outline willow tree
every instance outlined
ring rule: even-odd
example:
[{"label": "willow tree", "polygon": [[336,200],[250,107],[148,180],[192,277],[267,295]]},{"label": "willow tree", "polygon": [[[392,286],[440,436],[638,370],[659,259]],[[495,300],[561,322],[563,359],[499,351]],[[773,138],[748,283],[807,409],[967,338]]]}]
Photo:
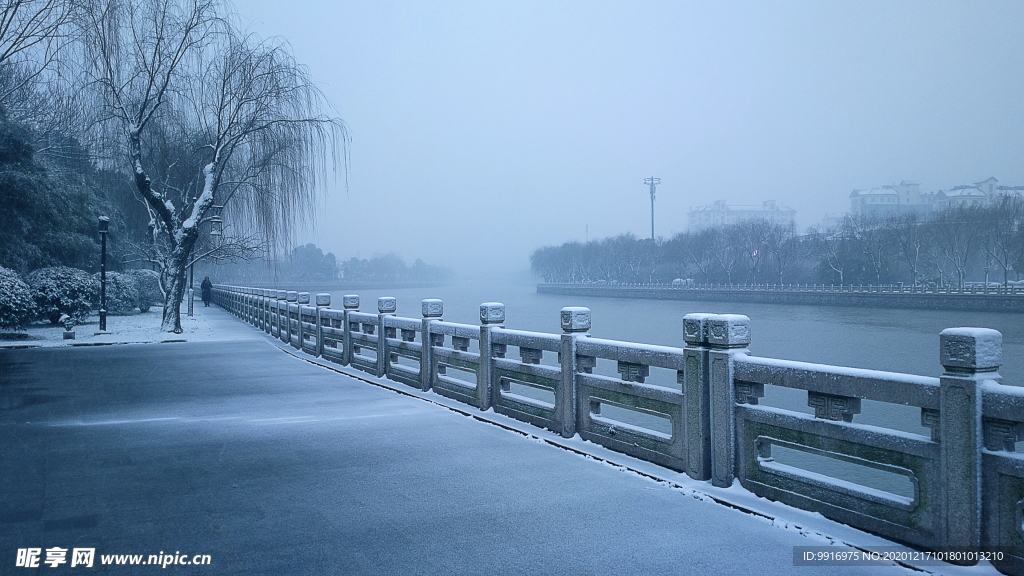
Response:
[{"label": "willow tree", "polygon": [[336,167],[348,141],[343,121],[324,113],[328,105],[304,68],[297,63],[283,43],[237,34],[220,7],[211,0],[103,0],[94,4],[84,23],[88,61],[104,113],[98,119],[97,128],[128,162],[138,197],[150,213],[148,244],[161,269],[161,281],[166,296],[161,329],[180,333],[180,307],[186,288],[188,266],[198,258],[197,244],[214,223],[222,226],[227,245],[257,243],[272,248],[287,242],[293,226],[312,215],[318,183]]},{"label": "willow tree", "polygon": [[64,47],[68,45],[73,37],[70,24],[77,4],[72,0],[0,0],[0,69],[18,68],[15,74],[5,69],[6,80],[0,85],[0,104],[7,104],[11,96],[30,83],[58,60]]}]

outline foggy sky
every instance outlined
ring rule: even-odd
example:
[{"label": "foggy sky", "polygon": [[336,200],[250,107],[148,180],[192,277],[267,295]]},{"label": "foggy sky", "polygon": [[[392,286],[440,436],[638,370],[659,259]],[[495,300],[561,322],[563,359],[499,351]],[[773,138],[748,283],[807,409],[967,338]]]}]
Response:
[{"label": "foggy sky", "polygon": [[730,3],[533,1],[493,2],[437,2],[387,1],[339,2],[236,0],[242,26],[260,35],[285,37],[351,130],[349,186],[332,182],[317,225],[296,240],[315,243],[343,259],[395,252],[409,262],[417,258],[475,276],[527,270],[529,253],[541,245],[604,237],[631,232],[642,238],[650,235],[650,200],[644,177],[661,177],[657,198],[657,235],[667,238],[685,229],[687,209],[722,199],[731,204],[758,204],[771,198],[796,209],[800,229],[816,223],[827,213],[848,211],[850,190],[915,179],[928,191],[995,177],[1003,184],[1024,186],[1024,2],[768,2]]}]

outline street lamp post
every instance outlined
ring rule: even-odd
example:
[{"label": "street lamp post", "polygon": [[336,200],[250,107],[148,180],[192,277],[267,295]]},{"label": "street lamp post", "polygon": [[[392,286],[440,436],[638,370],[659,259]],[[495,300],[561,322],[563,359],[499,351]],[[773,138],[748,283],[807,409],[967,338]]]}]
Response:
[{"label": "street lamp post", "polygon": [[108,232],[110,219],[105,216],[99,216],[99,231],[101,238],[101,286],[99,318],[99,333],[107,333],[106,287],[106,240]]},{"label": "street lamp post", "polygon": [[[223,209],[223,205],[211,205],[210,208],[218,212],[209,218],[211,224],[211,228],[209,233],[211,240],[216,244],[221,238],[223,234],[223,220],[220,215],[220,211]],[[194,314],[194,266],[195,262],[194,259],[190,265],[189,276],[188,303],[188,310],[187,315],[191,318]]]}]

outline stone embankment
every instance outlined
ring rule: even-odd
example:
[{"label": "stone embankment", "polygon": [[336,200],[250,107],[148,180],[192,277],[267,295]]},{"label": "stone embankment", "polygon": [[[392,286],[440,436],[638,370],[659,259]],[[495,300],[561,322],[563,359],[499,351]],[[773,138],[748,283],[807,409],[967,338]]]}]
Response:
[{"label": "stone embankment", "polygon": [[686,287],[658,284],[539,284],[536,292],[546,294],[672,300],[784,304],[941,310],[985,311],[992,312],[1024,312],[1024,287],[1014,286],[1003,288],[970,287],[962,289],[948,288],[886,286],[778,285],[713,285]]}]

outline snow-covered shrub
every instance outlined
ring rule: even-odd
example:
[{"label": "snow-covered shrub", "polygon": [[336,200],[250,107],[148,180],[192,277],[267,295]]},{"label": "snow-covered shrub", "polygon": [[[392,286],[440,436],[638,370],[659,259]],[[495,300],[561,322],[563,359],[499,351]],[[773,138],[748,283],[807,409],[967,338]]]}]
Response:
[{"label": "snow-covered shrub", "polygon": [[[137,307],[139,299],[139,292],[135,278],[131,275],[114,272],[106,272],[106,311],[112,315],[124,315],[130,313]],[[99,282],[101,277],[97,274],[95,279]]]},{"label": "snow-covered shrub", "polygon": [[0,267],[0,328],[11,329],[21,329],[34,319],[36,312],[36,306],[32,296],[32,292],[28,285],[12,270]]},{"label": "snow-covered shrub", "polygon": [[143,312],[148,312],[151,306],[164,303],[164,296],[160,287],[159,278],[159,274],[154,271],[146,269],[134,269],[126,272],[135,278],[139,293],[138,308]]},{"label": "snow-covered shrub", "polygon": [[32,290],[34,300],[38,307],[39,316],[56,324],[62,314],[67,314],[78,322],[82,322],[88,317],[93,306],[99,302],[99,281],[87,272],[73,268],[60,266],[38,269],[29,274],[27,282]]}]

